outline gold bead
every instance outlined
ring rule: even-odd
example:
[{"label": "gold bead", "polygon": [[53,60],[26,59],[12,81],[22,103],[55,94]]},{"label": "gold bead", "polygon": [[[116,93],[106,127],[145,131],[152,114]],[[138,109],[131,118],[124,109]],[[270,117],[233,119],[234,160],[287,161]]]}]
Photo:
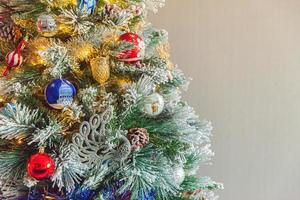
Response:
[{"label": "gold bead", "polygon": [[44,199],[47,200],[58,200],[56,198],[51,196],[45,195],[44,194]]},{"label": "gold bead", "polygon": [[16,142],[18,145],[22,145],[24,142],[23,138],[19,139],[17,139]]},{"label": "gold bead", "polygon": [[109,58],[107,57],[96,57],[90,61],[91,69],[92,74],[94,79],[101,84],[102,84],[106,83],[109,79],[110,77],[110,73]]}]

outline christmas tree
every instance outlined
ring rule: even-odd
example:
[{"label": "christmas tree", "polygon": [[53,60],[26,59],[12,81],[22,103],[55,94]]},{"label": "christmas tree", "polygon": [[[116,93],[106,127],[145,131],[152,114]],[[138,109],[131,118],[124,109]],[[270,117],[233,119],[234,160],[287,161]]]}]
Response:
[{"label": "christmas tree", "polygon": [[210,149],[211,123],[200,120],[191,107],[181,99],[180,89],[186,89],[189,81],[184,75],[170,60],[167,31],[156,29],[146,21],[147,12],[155,12],[164,5],[164,0],[0,0],[0,59],[2,65],[0,83],[1,106],[0,113],[0,199],[11,200],[60,200],[64,199],[77,200],[193,200],[213,200],[217,198],[212,191],[222,188],[222,184],[215,182],[210,177],[196,177],[200,164],[209,162],[214,153]]}]

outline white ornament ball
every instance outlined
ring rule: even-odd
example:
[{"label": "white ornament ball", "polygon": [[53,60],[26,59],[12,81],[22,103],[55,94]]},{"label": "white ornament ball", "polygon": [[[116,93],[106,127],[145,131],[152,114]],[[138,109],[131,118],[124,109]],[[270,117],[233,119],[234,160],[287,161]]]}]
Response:
[{"label": "white ornament ball", "polygon": [[174,171],[173,178],[175,182],[177,185],[181,185],[183,182],[185,178],[185,172],[183,167],[181,166],[177,166],[172,170]]},{"label": "white ornament ball", "polygon": [[164,105],[165,105],[163,97],[159,94],[157,93],[153,93],[145,98],[142,107],[142,112],[150,116],[157,116],[162,113],[163,109],[164,109]]}]

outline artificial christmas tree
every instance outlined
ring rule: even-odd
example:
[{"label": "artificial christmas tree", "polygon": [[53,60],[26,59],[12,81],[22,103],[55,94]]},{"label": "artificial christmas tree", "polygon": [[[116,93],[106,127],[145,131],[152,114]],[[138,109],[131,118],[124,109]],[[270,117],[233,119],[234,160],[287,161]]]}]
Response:
[{"label": "artificial christmas tree", "polygon": [[195,177],[199,165],[210,160],[213,154],[210,148],[211,123],[200,120],[191,107],[181,100],[180,88],[185,88],[188,82],[181,71],[171,63],[168,48],[167,35],[166,31],[156,29],[144,21],[149,10],[154,12],[165,4],[163,0],[6,0],[0,0],[0,44],[0,58],[2,63],[0,85],[1,104],[0,117],[0,199],[10,200],[23,199],[40,200],[44,199],[97,200],[142,200],[165,199],[175,200],[204,199],[212,200],[216,198],[213,194],[213,190],[222,188],[222,185],[213,181],[209,177]]}]

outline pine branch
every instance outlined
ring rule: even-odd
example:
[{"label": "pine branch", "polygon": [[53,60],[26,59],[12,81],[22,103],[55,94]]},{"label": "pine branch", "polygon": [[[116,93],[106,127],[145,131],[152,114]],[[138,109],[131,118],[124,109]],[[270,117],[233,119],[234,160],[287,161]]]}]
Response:
[{"label": "pine branch", "polygon": [[98,94],[98,88],[93,86],[89,86],[91,87],[85,88],[80,90],[78,96],[80,99],[84,109],[88,112],[90,113],[92,112],[91,110],[93,106],[94,102],[96,102],[96,101]]},{"label": "pine branch", "polygon": [[0,199],[7,200],[16,200],[21,192],[20,193],[19,189],[22,188],[22,181],[20,180],[16,180],[18,181],[11,179],[13,180],[7,180],[3,179],[5,180],[0,180]]},{"label": "pine branch", "polygon": [[10,139],[8,140],[27,137],[30,133],[32,133],[37,129],[36,124],[40,123],[42,120],[42,114],[38,111],[40,110],[31,110],[27,107],[20,104],[18,104],[15,106],[8,104],[8,105],[0,114],[0,137],[3,139]]},{"label": "pine branch", "polygon": [[169,82],[169,77],[168,79],[169,72],[167,69],[167,64],[166,60],[157,57],[153,57],[151,58],[143,61],[139,67],[132,67],[132,65],[124,63],[125,62],[117,62],[112,63],[112,67],[113,73],[120,74],[120,75],[125,74],[129,75],[134,78],[136,79],[137,77],[140,78],[143,76],[148,76],[152,78],[153,83],[159,85],[159,84],[163,84]]},{"label": "pine branch", "polygon": [[[26,163],[28,156],[29,155],[24,155],[24,152],[22,152],[18,149],[17,149],[13,151],[4,151],[0,152],[0,179],[6,181],[18,182],[18,180],[22,179],[25,173],[26,165],[25,167]],[[4,185],[6,185],[5,183],[4,181]]]},{"label": "pine branch", "polygon": [[75,60],[70,56],[68,54],[68,49],[65,47],[54,43],[51,47],[42,52],[40,52],[41,57],[45,60],[50,67],[47,71],[53,78],[59,78],[73,70],[73,71],[77,71],[78,65]]},{"label": "pine branch", "polygon": [[199,149],[193,148],[188,151],[185,155],[185,165],[184,167],[186,171],[189,171],[189,174],[196,174],[198,171],[200,164],[200,163],[204,163],[211,160],[211,159],[214,155],[214,154],[211,149],[211,145],[209,144],[207,144]]},{"label": "pine branch", "polygon": [[33,18],[37,16],[39,14],[45,11],[46,11],[46,5],[42,3],[38,0],[29,0],[31,1],[25,0],[11,0],[9,1],[5,0],[1,0],[0,3],[0,7],[1,7],[3,11],[0,13],[4,14],[17,15],[23,18]]},{"label": "pine branch", "polygon": [[182,88],[185,92],[188,89],[189,83],[191,80],[190,78],[186,78],[184,74],[181,70],[176,67],[171,73],[173,78],[170,81],[163,84],[161,90],[166,93],[178,88]]},{"label": "pine branch", "polygon": [[69,192],[75,189],[76,184],[80,183],[84,174],[85,174],[87,170],[87,166],[79,162],[75,158],[77,157],[76,152],[72,151],[70,147],[67,143],[65,143],[60,146],[56,161],[57,165],[57,168],[55,173],[52,177],[51,179],[53,183],[53,185],[55,185],[61,190],[64,188]]},{"label": "pine branch", "polygon": [[[38,143],[39,146],[45,145],[45,144],[51,137],[55,137],[55,134],[61,134],[62,130],[62,128],[60,124],[54,121],[50,121],[49,125],[42,129],[37,128],[33,134],[31,140],[28,144],[30,145],[34,143]],[[51,143],[51,141],[48,142]]]},{"label": "pine branch", "polygon": [[111,163],[107,162],[98,166],[94,169],[88,173],[88,175],[87,179],[83,183],[85,187],[97,189],[103,182],[110,172],[112,172],[112,170]]},{"label": "pine branch", "polygon": [[123,9],[117,5],[106,5],[102,12],[99,13],[96,17],[96,21],[99,21],[106,25],[111,27],[116,26],[126,26],[130,21],[130,20],[134,18],[134,14],[128,9]]},{"label": "pine branch", "polygon": [[71,26],[74,28],[74,32],[80,34],[87,34],[89,31],[94,25],[95,24],[90,21],[89,22],[88,14],[86,13],[84,13],[77,9],[71,9],[69,10],[65,9],[61,9],[61,17],[63,21],[64,24]]},{"label": "pine branch", "polygon": [[149,25],[145,27],[142,33],[143,42],[144,40],[145,42],[145,58],[148,59],[152,59],[150,58],[155,57],[159,56],[157,53],[157,45],[168,41],[168,32],[164,30],[159,30],[152,27],[149,23]]},{"label": "pine branch", "polygon": [[15,89],[16,84],[25,85],[35,85],[41,78],[40,72],[38,70],[32,69],[30,70],[25,70],[25,71],[21,73],[17,73],[11,78],[4,77],[0,79],[0,95],[3,96],[7,96],[11,94],[13,92],[19,92],[21,91],[16,91],[16,87]]},{"label": "pine branch", "polygon": [[[154,189],[159,198],[164,199],[168,199],[168,197],[175,195],[177,192],[177,188],[174,184],[170,178],[172,173],[171,170],[171,166],[168,166],[168,163],[161,154],[150,145],[148,145],[139,152],[135,152],[132,156],[132,160],[130,161],[122,168],[115,175],[117,180],[121,177],[123,182],[124,180],[124,185],[120,188],[118,193],[121,194],[130,189],[132,199],[138,199],[140,193],[146,193]],[[152,158],[155,156],[155,159]]]},{"label": "pine branch", "polygon": [[214,181],[210,178],[209,177],[205,177],[199,178],[191,176],[187,176],[181,186],[181,190],[184,191],[192,192],[199,189],[204,190],[216,190],[223,189],[223,184],[218,183]]},{"label": "pine branch", "polygon": [[150,11],[154,13],[157,13],[159,8],[160,8],[164,7],[165,3],[165,0],[131,0],[132,2],[143,3],[144,3],[145,8]]},{"label": "pine branch", "polygon": [[139,102],[141,102],[143,98],[150,94],[153,90],[154,86],[154,84],[151,77],[142,75],[142,77],[135,83],[128,88],[127,89],[124,95],[122,96],[123,98],[122,106],[123,108],[121,116],[118,116],[123,120],[120,120],[122,129],[123,128],[127,129],[129,128],[124,125],[127,123],[123,123],[125,119],[131,116],[137,109]]}]

